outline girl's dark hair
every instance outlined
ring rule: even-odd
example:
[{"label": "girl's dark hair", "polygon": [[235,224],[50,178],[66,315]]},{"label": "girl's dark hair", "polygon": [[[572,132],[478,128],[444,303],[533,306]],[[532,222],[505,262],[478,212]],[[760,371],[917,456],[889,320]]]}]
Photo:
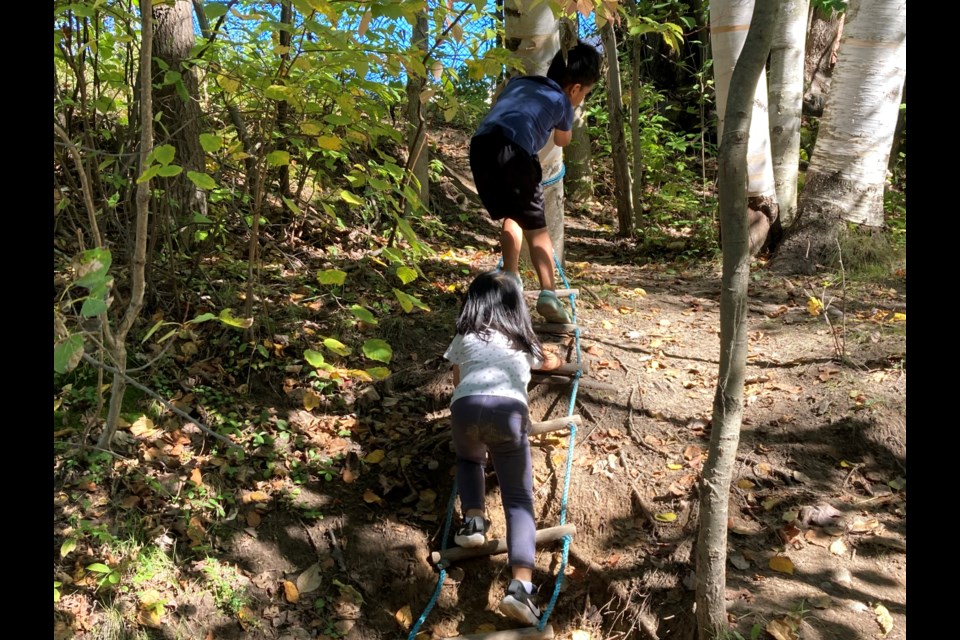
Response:
[{"label": "girl's dark hair", "polygon": [[594,47],[582,40],[578,40],[576,45],[567,52],[567,58],[565,64],[562,51],[558,51],[554,57],[547,72],[547,77],[555,81],[563,88],[575,84],[580,84],[586,86],[593,86],[600,80],[601,72],[602,56]]},{"label": "girl's dark hair", "polygon": [[494,270],[479,274],[470,285],[456,324],[457,332],[462,335],[473,333],[486,341],[485,332],[492,330],[500,333],[507,337],[516,349],[530,354],[538,359],[542,359],[543,355],[541,344],[533,330],[528,309],[516,280],[507,271]]}]

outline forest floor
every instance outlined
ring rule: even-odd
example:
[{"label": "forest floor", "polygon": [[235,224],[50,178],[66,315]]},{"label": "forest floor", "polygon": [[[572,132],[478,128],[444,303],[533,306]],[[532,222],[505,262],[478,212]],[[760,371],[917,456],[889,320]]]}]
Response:
[{"label": "forest floor", "polygon": [[[264,416],[258,423],[269,438],[238,458],[214,449],[199,429],[174,415],[128,423],[115,449],[122,454],[96,476],[55,448],[54,578],[61,583],[53,627],[57,638],[405,638],[437,588],[438,573],[429,556],[440,549],[454,466],[447,405],[453,382],[441,356],[451,337],[461,291],[475,273],[498,264],[498,233],[474,197],[446,175],[434,186],[435,258],[420,265],[433,291],[422,299],[431,307],[382,322],[373,334],[393,345],[392,377],[331,403],[308,392],[296,368],[262,368],[245,380],[230,378],[230,359],[210,337],[179,338],[175,352],[183,373],[176,401],[198,419],[211,417],[200,405],[198,383],[239,387],[238,414]],[[827,313],[812,313],[809,297],[824,298],[824,276],[786,279],[769,273],[757,262],[750,285],[745,413],[730,499],[726,598],[732,628],[745,638],[805,639],[906,638],[906,294],[904,270],[884,280],[829,286]],[[572,455],[566,521],[576,526],[562,588],[549,620],[558,638],[695,638],[694,578],[699,476],[708,448],[719,355],[720,262],[692,265],[644,261],[631,244],[614,238],[612,204],[566,212],[566,277],[580,293],[576,303],[582,353],[590,368],[578,387],[573,411],[584,419],[571,447],[566,430],[532,438],[536,514],[540,528],[558,525],[567,455]],[[517,627],[496,610],[509,578],[505,555],[456,562],[449,570],[418,638],[440,638]],[[569,415],[570,384],[537,384],[531,388],[531,418],[541,420]],[[300,245],[265,250],[281,263],[293,256],[306,273],[339,265],[328,253],[317,254],[305,231]],[[549,598],[560,566],[560,545],[538,548],[536,581]],[[276,334],[296,344],[302,327],[322,322],[322,308],[306,316],[278,312]],[[468,177],[463,139],[439,136],[438,149],[451,170]],[[503,537],[505,527],[494,475],[490,477],[487,507],[494,537]],[[570,337],[544,338],[572,359],[575,345]],[[131,541],[117,539],[133,519],[141,533]],[[298,353],[275,336],[270,353]],[[198,505],[201,500],[221,500],[222,511]],[[116,583],[101,580],[116,570]]]}]

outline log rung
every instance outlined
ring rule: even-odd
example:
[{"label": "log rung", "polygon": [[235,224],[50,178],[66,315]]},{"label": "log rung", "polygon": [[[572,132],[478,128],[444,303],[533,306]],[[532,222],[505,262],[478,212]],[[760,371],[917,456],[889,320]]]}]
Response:
[{"label": "log rung", "polygon": [[568,427],[571,422],[578,427],[582,425],[582,418],[578,414],[573,416],[563,417],[550,420],[532,423],[530,433],[531,436],[560,430]]},{"label": "log rung", "polygon": [[[500,554],[508,552],[506,539],[491,539],[481,546],[472,548],[452,547],[440,552],[433,552],[430,559],[435,565],[443,561],[447,564],[463,559]],[[576,525],[568,524],[537,530],[535,539],[537,546],[562,539],[566,535],[574,535],[576,531]]]},{"label": "log rung", "polygon": [[[533,325],[534,331],[537,333],[554,334],[573,334],[579,325],[572,323],[565,324],[559,323],[538,323]],[[584,333],[581,329],[581,335]]]},{"label": "log rung", "polygon": [[532,370],[532,372],[550,375],[565,375],[572,376],[580,369],[584,375],[587,373],[589,368],[584,359],[580,366],[574,362],[566,362],[553,369],[545,370]]},{"label": "log rung", "polygon": [[[556,289],[555,292],[558,297],[562,299],[566,299],[570,295],[577,297],[579,296],[579,289]],[[532,290],[524,290],[524,294],[525,298],[531,298],[535,300],[540,294],[540,289],[534,289]]]},{"label": "log rung", "polygon": [[494,632],[470,634],[447,639],[451,640],[549,640],[555,637],[552,625],[547,624],[541,632],[535,627],[530,627],[508,630],[492,631]]}]

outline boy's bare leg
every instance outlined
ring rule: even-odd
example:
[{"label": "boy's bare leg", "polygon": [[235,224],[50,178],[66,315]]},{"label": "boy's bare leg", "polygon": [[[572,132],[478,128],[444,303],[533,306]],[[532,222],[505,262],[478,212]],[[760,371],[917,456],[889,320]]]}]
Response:
[{"label": "boy's bare leg", "polygon": [[519,274],[519,258],[523,236],[523,231],[517,223],[517,222],[509,218],[504,218],[501,236],[501,245],[503,261],[503,270]]},{"label": "boy's bare leg", "polygon": [[527,241],[532,261],[540,283],[541,290],[555,290],[553,251],[552,242],[547,227],[534,230],[524,230],[523,234]]}]

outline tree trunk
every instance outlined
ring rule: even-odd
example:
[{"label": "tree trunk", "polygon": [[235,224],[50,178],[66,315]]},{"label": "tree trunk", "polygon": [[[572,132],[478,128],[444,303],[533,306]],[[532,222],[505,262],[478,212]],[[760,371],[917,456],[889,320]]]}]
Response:
[{"label": "tree trunk", "polygon": [[829,91],[833,70],[836,60],[846,13],[841,14],[834,11],[826,12],[815,5],[811,10],[805,45],[804,62],[804,85],[806,89],[803,98],[804,115],[820,117]]},{"label": "tree trunk", "polygon": [[769,88],[771,149],[780,222],[785,228],[792,224],[796,214],[804,65],[804,43],[809,6],[809,0],[783,0],[779,7],[770,55],[770,84]]},{"label": "tree trunk", "polygon": [[[532,3],[527,0],[504,0],[504,13],[505,48],[516,53],[524,73],[531,75],[545,75],[553,58],[559,49],[559,38],[558,19],[553,13],[548,2]],[[563,204],[564,192],[563,179],[544,187],[545,213],[547,227],[553,246],[555,255],[562,265],[564,261],[564,217]],[[562,148],[556,146],[551,135],[547,143],[539,153],[544,182],[559,175],[563,170],[563,157]],[[521,259],[529,261],[528,249],[525,242]]]},{"label": "tree trunk", "polygon": [[848,8],[846,22],[831,87],[798,206],[797,223],[770,265],[779,271],[813,273],[818,265],[832,265],[836,259],[836,242],[846,222],[879,229],[884,223],[883,200],[887,169],[905,78],[906,52],[906,9],[902,0],[852,0]]},{"label": "tree trunk", "polygon": [[[407,126],[408,154],[416,159],[411,169],[419,185],[416,191],[423,206],[429,206],[429,181],[428,176],[429,162],[428,137],[423,114],[423,105],[421,101],[421,95],[426,84],[426,78],[409,73],[406,86],[407,102]],[[418,11],[411,37],[411,48],[418,50],[421,58],[426,54],[429,25],[426,10]],[[411,202],[405,201],[404,217],[408,217],[413,208]]]},{"label": "tree trunk", "polygon": [[725,598],[725,568],[727,553],[727,526],[730,485],[738,446],[743,410],[743,394],[747,348],[747,297],[750,261],[748,223],[743,215],[747,198],[749,138],[755,130],[750,121],[757,115],[753,99],[762,76],[771,41],[777,0],[757,0],[747,36],[729,84],[729,103],[723,106],[727,117],[720,146],[719,173],[720,216],[722,229],[723,268],[720,306],[721,322],[719,374],[714,400],[710,447],[700,486],[700,523],[696,552],[696,613],[700,640],[713,640],[727,629]]},{"label": "tree trunk", "polygon": [[[750,232],[750,254],[757,254],[766,241],[769,228],[778,218],[775,186],[770,145],[766,79],[763,73],[757,82],[749,135],[747,158],[747,192],[748,198],[746,211]],[[730,80],[745,40],[754,6],[754,0],[721,0],[710,3],[710,37],[713,54],[718,120],[718,139],[722,139],[727,98],[729,91]]]},{"label": "tree trunk", "polygon": [[[290,57],[288,50],[290,46],[293,10],[290,0],[284,0],[281,4],[280,28],[278,28],[278,35],[279,45],[286,48],[280,54],[280,62],[277,77],[278,84],[286,84],[286,79]],[[289,125],[290,115],[290,106],[288,101],[281,100],[277,102],[276,121],[276,129],[279,134],[276,149],[280,151],[288,151],[290,129]],[[276,169],[278,177],[280,195],[291,198],[290,176],[291,168],[289,164],[284,164]]]},{"label": "tree trunk", "polygon": [[631,197],[631,183],[629,163],[624,132],[624,122],[621,83],[615,32],[613,22],[607,21],[601,29],[601,35],[607,59],[607,93],[610,131],[615,180],[614,189],[617,206],[618,232],[621,237],[630,237],[633,233],[633,215]]},{"label": "tree trunk", "polygon": [[594,196],[594,186],[592,166],[591,141],[589,134],[589,130],[583,110],[583,104],[575,108],[575,115],[572,138],[564,153],[566,168],[566,172],[564,180],[569,197],[572,201],[581,204],[591,201]]},{"label": "tree trunk", "polygon": [[[641,87],[641,78],[640,74],[642,45],[642,38],[640,34],[630,37],[632,51],[630,56],[631,66],[630,101],[630,122],[632,157],[632,187],[631,194],[635,226],[639,229],[642,224],[643,210],[642,203],[643,181],[643,157],[640,133],[640,116],[639,112]],[[634,0],[631,4],[634,11],[639,11]]]},{"label": "tree trunk", "polygon": [[[154,103],[154,115],[160,115],[159,123],[165,134],[164,142],[174,145],[176,152],[174,163],[183,167],[181,174],[168,180],[168,193],[177,213],[175,223],[178,228],[190,229],[194,214],[207,215],[207,195],[187,178],[187,171],[205,172],[204,152],[198,139],[201,129],[201,111],[198,98],[198,83],[196,71],[190,63],[190,53],[196,42],[193,24],[193,10],[190,0],[176,0],[173,4],[156,5],[153,9],[154,31],[154,56],[165,64],[169,71],[179,75],[179,80],[168,84],[163,81],[168,72],[155,63],[153,81],[158,87]],[[181,241],[188,249],[191,244],[192,232],[181,233]]]}]

